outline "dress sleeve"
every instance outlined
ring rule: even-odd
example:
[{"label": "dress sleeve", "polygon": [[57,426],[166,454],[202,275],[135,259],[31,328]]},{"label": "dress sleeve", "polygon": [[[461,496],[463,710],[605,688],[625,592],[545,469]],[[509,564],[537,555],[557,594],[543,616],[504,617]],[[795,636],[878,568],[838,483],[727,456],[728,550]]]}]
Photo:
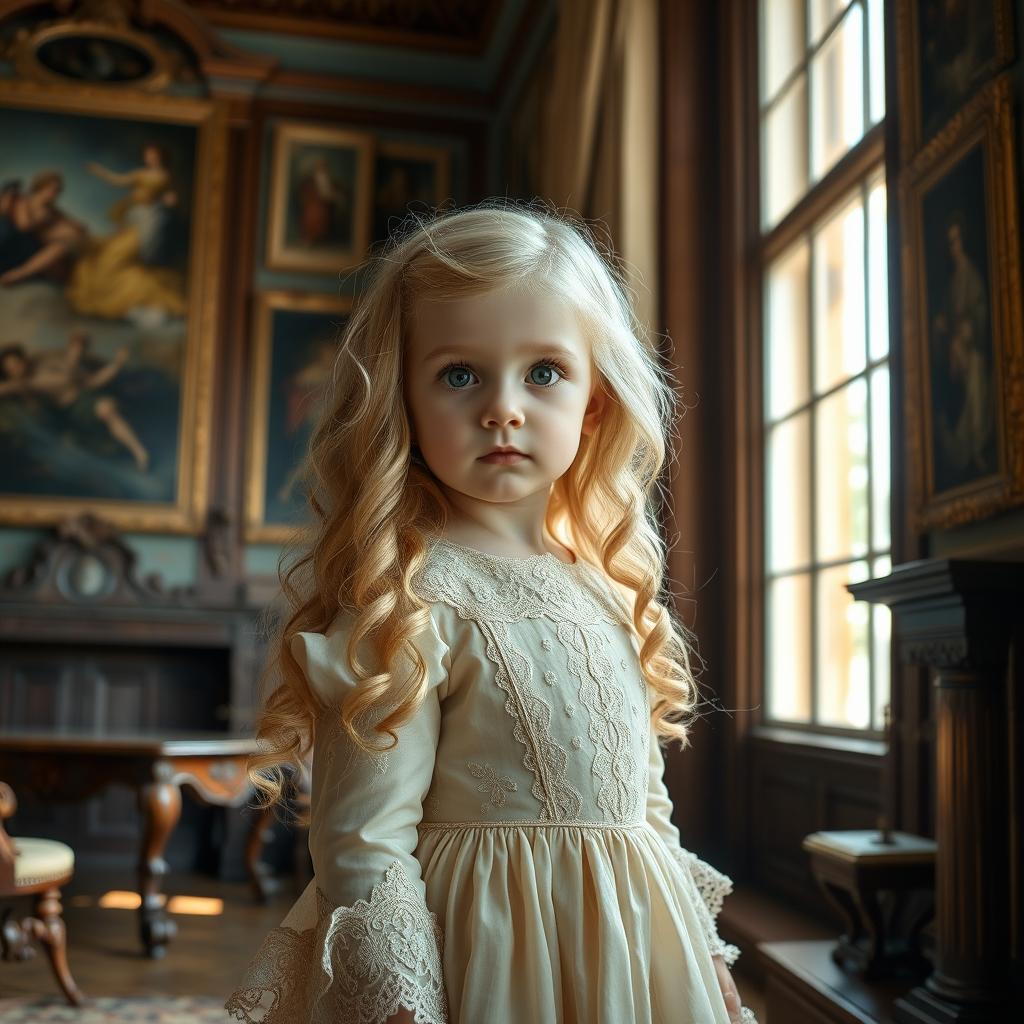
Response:
[{"label": "dress sleeve", "polygon": [[[448,1019],[442,968],[443,937],[434,914],[427,908],[419,861],[414,856],[423,801],[431,784],[441,719],[440,701],[447,684],[451,656],[431,617],[430,627],[415,642],[427,665],[429,689],[415,716],[397,730],[398,744],[393,750],[368,754],[355,745],[337,723],[336,705],[354,684],[346,666],[347,631],[342,627],[324,634],[300,633],[293,638],[292,649],[308,680],[327,705],[318,722],[313,757],[309,844],[315,878],[281,924],[267,937],[250,966],[242,985],[225,1004],[234,1017],[249,1024],[382,1024],[400,1008],[414,1011],[417,1024],[444,1024]],[[389,708],[374,712],[377,722]]]},{"label": "dress sleeve", "polygon": [[650,736],[649,779],[646,817],[649,824],[657,831],[680,866],[691,888],[694,905],[702,921],[705,937],[713,955],[721,955],[730,967],[740,955],[739,948],[723,941],[718,934],[715,921],[722,907],[724,899],[733,889],[732,880],[681,846],[679,831],[671,821],[672,803],[664,782],[664,762],[657,736],[652,728]]}]

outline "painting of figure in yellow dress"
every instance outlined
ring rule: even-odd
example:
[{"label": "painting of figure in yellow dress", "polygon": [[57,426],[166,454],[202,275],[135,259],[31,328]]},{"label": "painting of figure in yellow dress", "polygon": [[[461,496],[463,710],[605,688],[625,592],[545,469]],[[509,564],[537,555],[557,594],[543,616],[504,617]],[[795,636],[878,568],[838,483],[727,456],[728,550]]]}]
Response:
[{"label": "painting of figure in yellow dress", "polygon": [[207,253],[193,238],[202,225],[205,196],[197,183],[206,180],[197,164],[200,128],[195,118],[155,120],[6,105],[0,88],[0,200],[0,518],[10,522],[40,506],[33,499],[53,499],[51,518],[58,518],[59,505],[106,504],[115,519],[137,503],[140,508],[184,507],[195,435],[197,391],[208,390],[201,379],[197,306],[207,275],[197,275],[193,253]]}]

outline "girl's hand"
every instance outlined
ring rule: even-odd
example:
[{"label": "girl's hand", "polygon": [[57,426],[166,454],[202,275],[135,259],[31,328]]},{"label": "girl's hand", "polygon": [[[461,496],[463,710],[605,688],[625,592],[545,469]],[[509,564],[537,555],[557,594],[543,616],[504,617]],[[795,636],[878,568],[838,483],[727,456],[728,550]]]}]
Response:
[{"label": "girl's hand", "polygon": [[729,1016],[730,1024],[741,1024],[741,1000],[734,980],[728,967],[725,962],[723,957],[716,955],[712,958],[717,974],[721,990]]},{"label": "girl's hand", "polygon": [[415,1024],[414,1012],[401,1007],[392,1015],[388,1018],[385,1024]]}]

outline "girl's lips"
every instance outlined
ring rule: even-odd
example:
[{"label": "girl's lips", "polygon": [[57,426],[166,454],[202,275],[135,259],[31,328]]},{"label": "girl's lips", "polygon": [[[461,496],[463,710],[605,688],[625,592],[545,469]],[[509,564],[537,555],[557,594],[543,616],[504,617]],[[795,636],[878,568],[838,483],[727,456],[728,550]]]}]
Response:
[{"label": "girl's lips", "polygon": [[503,464],[510,464],[527,458],[527,456],[518,452],[495,452],[480,458],[480,460],[488,463]]}]

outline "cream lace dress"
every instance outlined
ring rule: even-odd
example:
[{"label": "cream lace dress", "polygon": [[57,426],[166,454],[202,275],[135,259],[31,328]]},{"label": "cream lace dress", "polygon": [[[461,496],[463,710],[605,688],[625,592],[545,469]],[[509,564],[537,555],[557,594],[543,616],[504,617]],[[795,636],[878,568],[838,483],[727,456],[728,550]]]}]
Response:
[{"label": "cream lace dress", "polygon": [[[398,731],[399,746],[382,754],[363,754],[325,718],[314,751],[310,847],[316,876],[280,925],[267,937],[226,1007],[237,1020],[270,1024],[382,1024],[399,1006],[415,1010],[418,1023],[434,1024],[729,1024],[711,954],[733,962],[740,952],[717,937],[714,919],[732,882],[680,846],[663,777],[662,752],[650,727],[648,699],[624,601],[597,570],[581,560],[569,565],[551,554],[523,557],[494,556],[438,539],[413,585],[431,605],[431,628],[416,641],[429,669],[430,689],[415,717]],[[325,634],[296,635],[292,647],[311,684],[326,701],[337,701],[352,683],[346,668],[344,617]]]}]

